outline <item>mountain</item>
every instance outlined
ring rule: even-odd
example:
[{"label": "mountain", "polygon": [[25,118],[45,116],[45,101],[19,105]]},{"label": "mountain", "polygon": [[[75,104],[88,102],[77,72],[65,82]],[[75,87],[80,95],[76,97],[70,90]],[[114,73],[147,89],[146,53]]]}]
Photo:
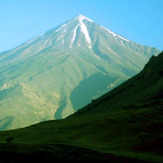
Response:
[{"label": "mountain", "polygon": [[33,39],[28,41],[12,50],[0,53],[0,72],[1,76],[0,83],[0,130],[4,130],[23,127],[42,121],[53,119],[60,119],[68,116],[89,103],[120,84],[139,72],[144,66],[152,55],[157,55],[160,51],[154,48],[140,45],[129,40],[105,28],[82,15],[80,15]]},{"label": "mountain", "polygon": [[[143,70],[138,74],[111,91],[96,100],[92,101],[89,105],[79,110],[72,115],[62,120],[55,120],[44,122],[21,129],[0,132],[0,147],[1,160],[7,160],[14,162],[22,162],[22,158],[27,162],[37,160],[57,159],[62,160],[79,161],[83,160],[87,161],[106,162],[146,162],[150,163],[155,162],[163,162],[162,148],[163,144],[163,121],[162,117],[163,113],[163,64],[163,52],[156,57],[153,56]],[[13,144],[7,145],[4,143],[6,138],[12,136],[14,139]],[[10,157],[6,157],[9,155],[10,153]]]}]

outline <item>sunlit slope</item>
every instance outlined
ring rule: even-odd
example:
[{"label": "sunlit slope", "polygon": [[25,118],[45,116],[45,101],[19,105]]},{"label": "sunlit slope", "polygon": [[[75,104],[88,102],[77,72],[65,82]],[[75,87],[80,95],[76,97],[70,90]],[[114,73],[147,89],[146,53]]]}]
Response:
[{"label": "sunlit slope", "polygon": [[41,121],[53,119],[58,119],[66,117],[98,97],[102,95],[115,87],[140,71],[152,55],[157,55],[159,50],[149,47],[140,45],[129,40],[103,27],[89,19],[81,15],[79,15],[73,19],[37,37],[23,44],[16,48],[6,52],[0,53],[0,73],[1,77],[0,82],[0,118],[1,122],[0,127],[1,130],[24,127]]}]

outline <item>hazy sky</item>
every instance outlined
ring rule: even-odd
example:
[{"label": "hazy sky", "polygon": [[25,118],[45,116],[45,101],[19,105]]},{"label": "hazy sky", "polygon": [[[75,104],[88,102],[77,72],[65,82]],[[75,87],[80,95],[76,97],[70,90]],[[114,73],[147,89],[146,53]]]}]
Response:
[{"label": "hazy sky", "polygon": [[89,18],[103,26],[127,38],[128,39],[144,45],[155,47],[163,51],[163,0],[0,0],[0,52],[13,48],[45,32],[50,29],[55,27],[76,16],[80,14],[84,15]]}]

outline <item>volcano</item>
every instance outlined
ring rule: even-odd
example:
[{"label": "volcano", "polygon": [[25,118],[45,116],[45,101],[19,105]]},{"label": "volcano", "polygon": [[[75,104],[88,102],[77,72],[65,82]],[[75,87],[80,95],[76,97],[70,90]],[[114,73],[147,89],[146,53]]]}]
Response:
[{"label": "volcano", "polygon": [[30,40],[11,50],[0,53],[0,72],[1,76],[0,83],[0,130],[5,130],[19,128],[43,121],[55,119],[62,119],[72,114],[95,99],[101,96],[119,85],[142,70],[144,66],[152,56],[161,53],[158,49],[138,44],[123,37],[102,26],[88,18],[82,15],[78,15],[78,16],[46,32],[35,38]]}]

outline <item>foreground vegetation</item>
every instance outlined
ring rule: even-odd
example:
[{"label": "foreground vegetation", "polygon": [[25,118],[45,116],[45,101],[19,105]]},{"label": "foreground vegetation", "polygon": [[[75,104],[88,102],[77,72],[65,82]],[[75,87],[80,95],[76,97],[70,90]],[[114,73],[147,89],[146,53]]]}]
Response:
[{"label": "foreground vegetation", "polygon": [[[33,157],[38,154],[42,157],[48,155],[48,157],[53,156],[58,159],[64,159],[68,157],[70,159],[84,159],[97,160],[95,159],[103,160],[110,159],[110,154],[117,156],[124,156],[122,157],[134,158],[142,160],[158,162],[163,162],[162,152],[163,153],[162,149],[163,141],[162,142],[163,134],[163,118],[162,120],[163,112],[162,108],[163,104],[163,101],[157,101],[139,106],[124,106],[122,110],[122,108],[110,112],[91,116],[89,115],[84,115],[80,116],[70,117],[64,120],[52,121],[45,122],[22,129],[15,130],[11,131],[1,132],[0,135],[1,150],[1,154],[4,153],[4,149],[12,153],[13,151],[17,154],[23,155],[23,157],[27,157],[29,155]],[[12,144],[5,144],[6,138],[12,136],[14,139]],[[63,156],[60,158],[60,154]],[[45,153],[42,155],[41,153]],[[78,157],[76,153],[78,153]]]}]

